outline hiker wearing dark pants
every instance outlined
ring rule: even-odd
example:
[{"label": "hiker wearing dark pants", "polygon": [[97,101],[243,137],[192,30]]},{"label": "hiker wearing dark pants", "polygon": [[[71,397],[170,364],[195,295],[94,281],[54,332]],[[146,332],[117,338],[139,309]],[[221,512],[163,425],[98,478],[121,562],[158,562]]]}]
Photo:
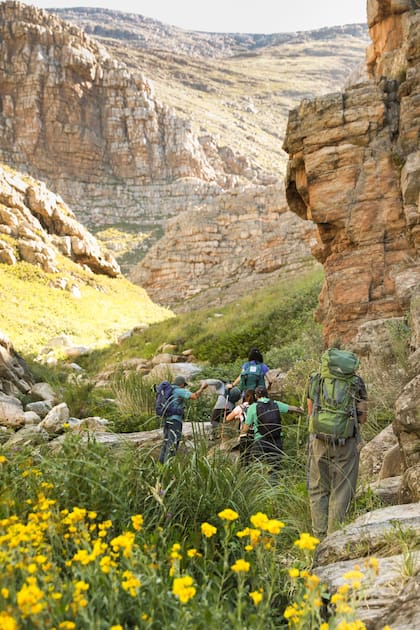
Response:
[{"label": "hiker wearing dark pants", "polygon": [[258,386],[255,390],[256,402],[249,406],[246,416],[245,423],[241,431],[241,436],[246,436],[251,427],[254,432],[254,439],[251,452],[254,459],[268,465],[270,470],[270,474],[274,481],[277,479],[280,468],[283,451],[283,447],[281,423],[281,413],[294,412],[301,413],[305,412],[302,408],[289,405],[283,402],[271,400],[268,395],[266,387]]},{"label": "hiker wearing dark pants", "polygon": [[175,403],[175,407],[178,407],[178,412],[165,417],[163,429],[163,442],[159,458],[161,464],[165,463],[168,459],[176,454],[182,435],[183,405],[186,400],[195,400],[200,396],[203,390],[207,387],[207,383],[201,383],[200,387],[196,392],[192,392],[186,388],[186,379],[182,376],[178,376],[174,379],[173,390],[173,396]]},{"label": "hiker wearing dark pants", "polygon": [[309,439],[308,488],[313,533],[317,538],[322,538],[331,533],[343,522],[355,493],[359,464],[359,425],[367,420],[367,394],[364,382],[355,372],[359,364],[358,358],[351,352],[332,348],[323,353],[319,372],[311,376],[308,386],[307,399],[310,435]]}]

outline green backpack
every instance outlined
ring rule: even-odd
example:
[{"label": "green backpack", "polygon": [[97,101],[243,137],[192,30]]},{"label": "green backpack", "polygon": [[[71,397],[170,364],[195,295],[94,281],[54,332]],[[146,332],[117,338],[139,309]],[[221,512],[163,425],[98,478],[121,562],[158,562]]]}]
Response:
[{"label": "green backpack", "polygon": [[245,363],[241,374],[239,386],[242,392],[246,391],[248,389],[254,389],[258,386],[265,386],[265,380],[262,367],[263,369],[262,363],[254,362]]},{"label": "green backpack", "polygon": [[360,360],[351,352],[332,348],[322,354],[320,372],[311,377],[309,388],[309,395],[314,404],[309,428],[311,433],[328,435],[334,438],[345,438],[352,437],[355,433],[357,420],[356,403],[356,393],[358,378],[355,374]]}]

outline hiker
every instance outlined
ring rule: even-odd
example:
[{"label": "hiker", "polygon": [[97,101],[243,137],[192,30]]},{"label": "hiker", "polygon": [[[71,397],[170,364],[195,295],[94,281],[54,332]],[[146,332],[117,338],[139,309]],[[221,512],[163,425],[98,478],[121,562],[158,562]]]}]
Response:
[{"label": "hiker", "polygon": [[313,534],[319,539],[334,531],[344,519],[355,492],[359,465],[359,425],[367,420],[367,395],[365,383],[356,373],[360,361],[352,352],[331,348],[323,353],[319,372],[311,376],[308,384],[307,399],[309,422],[309,448],[308,487]]},{"label": "hiker", "polygon": [[[226,420],[228,422],[239,422],[239,432],[240,434],[245,423],[247,411],[250,405],[256,402],[255,393],[255,389],[247,389],[241,402],[227,415]],[[249,464],[251,460],[251,449],[253,441],[253,429],[251,428],[239,440],[239,449],[240,453],[239,458],[239,463],[245,466]]]},{"label": "hiker", "polygon": [[266,364],[264,363],[262,353],[256,348],[252,348],[249,353],[248,357],[248,361],[243,364],[241,370],[241,374],[237,377],[233,383],[233,386],[238,385],[243,395],[247,389],[254,389],[258,386],[265,386],[265,376],[269,370]]},{"label": "hiker", "polygon": [[222,429],[227,413],[233,410],[234,406],[239,400],[241,396],[241,392],[237,387],[233,387],[231,383],[226,383],[219,379],[206,379],[202,381],[209,386],[214,387],[217,395],[216,403],[213,408],[210,420],[212,426],[211,439],[216,440],[220,438]]},{"label": "hiker", "polygon": [[281,413],[293,412],[300,413],[304,413],[304,410],[300,407],[289,405],[283,402],[273,400],[269,398],[268,392],[266,386],[258,386],[255,390],[256,402],[250,405],[247,411],[245,423],[241,431],[240,439],[244,439],[251,427],[254,431],[254,438],[251,450],[252,457],[262,462],[270,465],[271,471],[271,475],[275,480],[279,474],[283,446],[281,420]]},{"label": "hiker", "polygon": [[188,389],[186,379],[180,375],[175,377],[172,392],[170,403],[170,408],[169,415],[164,415],[163,438],[163,442],[159,458],[159,462],[162,464],[166,462],[168,458],[174,456],[178,448],[182,435],[182,423],[184,411],[184,402],[187,400],[196,400],[207,387],[206,382],[201,382],[200,388],[196,392],[192,392]]}]

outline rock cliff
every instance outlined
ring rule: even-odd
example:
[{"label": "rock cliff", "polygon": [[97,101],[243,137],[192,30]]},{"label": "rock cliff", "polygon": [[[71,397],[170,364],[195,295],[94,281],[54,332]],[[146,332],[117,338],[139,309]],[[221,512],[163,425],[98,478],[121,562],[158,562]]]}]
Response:
[{"label": "rock cliff", "polygon": [[[258,96],[258,106],[247,92],[232,104],[226,95],[201,116],[208,117],[205,128],[182,118],[155,96],[153,84],[132,66],[143,67],[141,59],[120,50],[119,62],[102,45],[75,26],[30,6],[8,0],[0,4],[0,160],[45,181],[48,187],[58,193],[90,229],[121,223],[149,233],[170,220],[167,236],[155,246],[142,265],[131,273],[135,282],[141,283],[155,300],[171,306],[195,295],[188,307],[214,300],[213,304],[235,297],[235,290],[243,290],[243,284],[237,284],[235,274],[258,284],[280,273],[298,271],[314,263],[309,253],[315,228],[287,211],[279,172],[268,172],[265,159],[260,163],[254,157],[262,152],[254,142],[255,137],[276,139],[276,161],[281,153],[279,136],[288,98],[296,98],[296,82],[280,81]],[[335,85],[341,82],[354,56],[356,62],[364,36],[363,28],[348,29],[316,33],[308,38],[304,33],[271,39],[231,36],[227,49],[230,56],[262,46],[273,49],[273,59],[277,59],[276,45],[284,40],[290,48],[283,54],[289,66],[291,58],[313,49],[308,75],[319,93],[324,74]],[[213,94],[216,85],[235,85],[234,93],[251,83],[234,65],[225,75],[211,66],[202,81]],[[232,117],[219,128],[234,129],[249,158],[208,132],[209,121],[219,118],[220,107]],[[193,88],[195,103],[201,101],[204,88],[194,82],[194,72],[177,72],[176,77],[170,65],[172,80],[170,95],[178,94],[181,81]],[[208,34],[204,37],[195,36],[191,55],[199,55],[213,47],[213,56],[228,40]],[[147,59],[148,71],[154,54],[154,73],[159,75],[159,66],[170,64],[155,51]],[[330,50],[332,40],[336,51],[344,40],[349,49],[338,64]],[[259,108],[270,113],[263,130],[253,124]],[[114,27],[96,30],[115,47]],[[169,30],[151,23],[140,26],[168,34]],[[314,79],[312,70],[322,59],[323,71]],[[179,100],[172,98],[168,100],[189,116]],[[184,67],[187,61],[177,56],[173,64]],[[243,67],[243,59],[239,57],[236,64]],[[231,290],[219,297],[227,285]],[[309,90],[307,80],[303,92]]]},{"label": "rock cliff", "polygon": [[338,338],[346,342],[354,338],[361,326],[372,320],[403,316],[408,308],[414,289],[420,284],[420,268],[418,257],[420,242],[419,180],[420,162],[419,140],[420,48],[420,12],[417,1],[369,0],[368,5],[368,20],[372,44],[368,49],[367,63],[370,80],[347,88],[344,93],[335,93],[311,101],[305,100],[290,114],[284,146],[289,154],[286,193],[289,206],[297,215],[316,224],[318,232],[318,243],[313,250],[315,257],[324,265],[326,277],[316,318],[323,323],[326,341],[331,343]]},{"label": "rock cliff", "polygon": [[115,278],[119,273],[119,267],[112,255],[102,249],[98,242],[76,219],[74,215],[61,198],[47,189],[44,183],[18,173],[9,167],[0,164],[0,263],[13,265],[22,260],[40,267],[46,272],[53,274],[58,272],[60,264],[58,259],[61,254],[95,273],[101,273]]}]

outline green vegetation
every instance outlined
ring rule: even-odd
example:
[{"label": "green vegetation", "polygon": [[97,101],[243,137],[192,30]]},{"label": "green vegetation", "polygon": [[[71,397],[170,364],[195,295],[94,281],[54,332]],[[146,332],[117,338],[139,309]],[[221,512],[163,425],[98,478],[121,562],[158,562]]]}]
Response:
[{"label": "green vegetation", "polygon": [[[118,335],[142,323],[151,323],[171,317],[171,312],[153,303],[144,290],[121,277],[115,279],[90,273],[62,256],[60,267],[63,271],[58,274],[47,274],[37,267],[28,263],[21,262],[13,266],[0,264],[0,279],[1,329],[12,341],[17,351],[26,356],[34,355],[54,337],[63,334],[70,336],[74,345],[102,346],[115,342]],[[72,287],[78,287],[81,297],[74,297],[71,292]],[[60,280],[66,281],[66,289],[57,288]]]},{"label": "green vegetation", "polygon": [[[181,454],[161,469],[148,451],[126,448],[113,453],[91,441],[68,434],[59,453],[54,454],[45,449],[37,453],[26,450],[0,454],[0,516],[2,527],[0,546],[0,563],[3,568],[0,579],[0,627],[14,629],[39,627],[117,629],[204,627],[222,626],[228,620],[232,628],[281,628],[292,627],[309,630],[322,622],[321,595],[325,605],[330,595],[310,571],[313,553],[318,541],[307,533],[308,517],[305,497],[296,491],[296,479],[302,474],[292,462],[285,464],[283,476],[278,485],[271,485],[263,468],[242,469],[220,453],[209,456],[198,438],[193,456]],[[356,619],[355,601],[347,602],[343,594],[343,611],[330,600],[330,624]]]},{"label": "green vegetation", "polygon": [[[310,569],[317,540],[309,535],[310,521],[306,486],[307,430],[305,419],[286,414],[283,419],[285,439],[281,478],[273,486],[263,464],[244,469],[230,455],[208,444],[198,423],[209,418],[213,398],[204,396],[188,405],[187,419],[195,421],[194,450],[180,449],[176,457],[162,467],[155,459],[160,446],[138,448],[121,445],[112,449],[96,442],[93,433],[67,434],[57,452],[47,446],[0,452],[0,516],[4,532],[0,546],[2,617],[4,628],[37,627],[122,629],[195,627],[200,628],[223,625],[227,619],[233,628],[322,628],[327,613],[330,628],[363,627],[350,625],[356,618],[357,603],[363,595],[363,576],[378,567],[373,558],[361,570],[350,571],[343,577],[350,586],[331,596]],[[312,315],[323,278],[313,272],[292,286],[280,283],[217,311],[207,310],[160,321],[127,339],[80,358],[86,374],[69,378],[64,369],[34,364],[38,376],[51,382],[77,418],[96,414],[109,419],[115,432],[158,428],[160,420],[154,415],[154,398],[150,382],[140,373],[126,369],[122,362],[133,357],[152,357],[165,342],[174,344],[178,353],[190,347],[198,360],[205,362],[199,378],[210,376],[234,379],[250,347],[259,345],[268,364],[288,371],[282,397],[290,403],[304,404],[307,377],[316,367],[322,349],[320,329]],[[365,375],[371,392],[384,388],[382,396],[372,397],[371,412],[378,427],[383,399],[390,410],[398,390],[388,369],[386,381],[374,371]],[[50,278],[38,270],[20,264],[9,277],[19,290],[28,281],[42,302],[48,295]],[[408,331],[404,324],[391,326],[389,333],[395,376],[407,368]],[[93,380],[100,370],[117,367],[107,389],[95,388]],[[378,506],[370,493],[362,493],[356,503],[354,514]],[[409,576],[413,572],[411,542],[404,536],[405,572]],[[98,289],[88,274],[82,289],[94,296]],[[124,285],[105,279],[102,289],[117,298],[110,288]],[[27,344],[37,347],[39,332]],[[81,312],[75,309],[74,331]]]},{"label": "green vegetation", "polygon": [[195,358],[231,379],[237,375],[241,362],[246,359],[250,348],[259,346],[268,365],[286,370],[297,360],[318,356],[321,348],[321,328],[313,321],[313,311],[316,305],[322,282],[322,275],[318,272],[312,272],[291,284],[284,282],[278,282],[244,297],[239,301],[221,308],[196,311],[159,322],[125,340],[118,348],[110,347],[95,353],[83,360],[83,366],[90,372],[131,357],[153,357],[163,343],[175,344],[177,353],[192,348]]}]

